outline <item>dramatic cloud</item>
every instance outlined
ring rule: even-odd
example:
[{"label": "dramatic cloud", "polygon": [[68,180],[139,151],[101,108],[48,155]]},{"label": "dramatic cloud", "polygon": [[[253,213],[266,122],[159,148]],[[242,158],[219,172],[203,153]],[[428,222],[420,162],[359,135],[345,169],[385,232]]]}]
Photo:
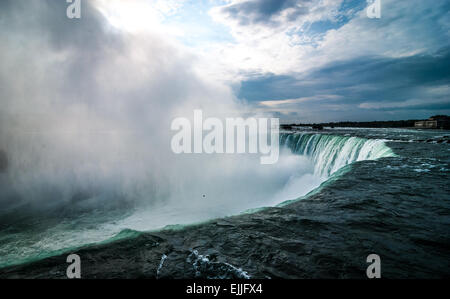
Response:
[{"label": "dramatic cloud", "polygon": [[223,21],[232,23],[238,26],[251,26],[282,27],[295,26],[294,21],[298,27],[308,21],[316,21],[328,19],[334,19],[338,17],[337,9],[343,1],[341,0],[336,1],[320,0],[243,0],[245,1],[236,0],[227,5],[214,9],[213,12],[217,17],[221,17]]},{"label": "dramatic cloud", "polygon": [[[421,110],[420,113],[432,114],[442,112],[448,113],[450,109],[449,99],[450,73],[450,47],[431,55],[417,55],[400,58],[374,57],[364,57],[348,61],[335,62],[307,73],[297,74],[290,76],[278,76],[274,75],[242,82],[239,96],[259,105],[287,113],[297,112],[302,115],[304,121],[308,121],[321,119],[331,121],[336,118],[343,120],[349,118],[363,120],[369,110],[379,110],[371,115],[381,119],[389,119],[406,117],[404,113],[397,116],[392,114],[386,114],[386,111],[411,110]],[[411,115],[417,116],[417,111]]]},{"label": "dramatic cloud", "polygon": [[[236,79],[242,86],[238,93],[240,98],[251,103],[262,102],[254,108],[280,114],[282,118],[292,120],[301,116],[299,121],[340,119],[359,120],[379,118],[383,119],[416,117],[421,118],[428,117],[430,113],[448,113],[448,107],[444,103],[448,98],[448,50],[450,46],[450,3],[442,0],[427,2],[417,0],[405,1],[382,0],[382,19],[369,19],[366,14],[367,1],[312,1],[233,1],[226,5],[213,9],[211,13],[216,20],[228,26],[237,42],[217,48],[216,56],[220,55],[224,69],[228,68],[231,80]],[[296,11],[296,18],[289,16]]]},{"label": "dramatic cloud", "polygon": [[302,1],[290,0],[263,0],[259,1],[251,0],[249,1],[245,1],[235,2],[220,9],[221,13],[225,14],[228,18],[237,19],[240,25],[251,25],[257,23],[267,23],[271,25],[278,22],[274,21],[279,15],[287,11],[286,16],[288,19],[293,20],[302,15],[307,15],[310,11],[311,1],[309,0]]}]

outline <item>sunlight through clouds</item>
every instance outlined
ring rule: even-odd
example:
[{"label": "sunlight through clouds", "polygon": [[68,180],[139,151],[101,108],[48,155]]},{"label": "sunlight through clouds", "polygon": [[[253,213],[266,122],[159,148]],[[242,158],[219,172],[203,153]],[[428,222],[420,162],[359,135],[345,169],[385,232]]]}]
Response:
[{"label": "sunlight through clouds", "polygon": [[183,29],[169,26],[163,24],[167,17],[176,13],[183,5],[183,1],[164,1],[160,0],[156,1],[144,0],[130,0],[126,1],[120,0],[96,0],[96,5],[99,10],[106,18],[113,27],[133,33],[140,32],[163,32],[166,34],[177,36],[183,35]]},{"label": "sunlight through clouds", "polygon": [[[401,81],[397,78],[381,88],[377,80],[369,81],[370,74],[384,73],[383,68],[408,67],[405,61],[422,67],[424,55],[428,57],[425,62],[432,64],[434,58],[439,60],[439,55],[446,55],[446,47],[450,47],[449,40],[447,4],[442,0],[427,4],[417,0],[405,1],[383,0],[383,14],[381,19],[369,19],[366,14],[367,0],[185,0],[181,1],[171,0],[96,0],[95,5],[113,28],[133,34],[154,34],[175,44],[192,58],[195,73],[204,78],[229,85],[234,90],[238,100],[247,105],[247,109],[266,110],[272,112],[293,113],[298,110],[321,109],[324,119],[328,107],[345,106],[358,115],[381,105],[378,101],[388,101],[382,107],[399,107],[398,101],[408,104],[409,90],[401,88]],[[416,86],[415,99],[424,102],[430,98],[437,102],[442,101],[442,95],[431,93],[431,88],[441,88],[441,82],[434,86]],[[366,80],[357,86],[349,87],[349,82],[352,77]],[[356,75],[355,70],[363,67],[368,70],[362,74]],[[269,89],[258,84],[268,84],[270,90],[262,95],[259,91]],[[329,117],[334,117],[336,109],[332,108]],[[373,95],[375,91],[384,95]],[[380,69],[373,68],[380,63]],[[405,76],[412,75],[405,70]],[[279,78],[289,78],[280,82]]]}]

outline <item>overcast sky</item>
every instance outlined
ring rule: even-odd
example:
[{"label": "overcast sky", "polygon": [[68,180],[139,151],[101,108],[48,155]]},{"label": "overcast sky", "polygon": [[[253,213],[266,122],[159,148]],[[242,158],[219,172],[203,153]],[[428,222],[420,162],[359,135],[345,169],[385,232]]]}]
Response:
[{"label": "overcast sky", "polygon": [[[94,93],[99,89],[89,66],[100,65],[105,73],[125,72],[119,68],[127,61],[118,62],[116,54],[133,42],[134,49],[142,49],[147,58],[141,61],[131,52],[132,62],[159,66],[163,83],[146,85],[144,81],[132,94],[142,99],[162,86],[171,92],[158,91],[163,103],[178,103],[183,93],[173,92],[181,86],[197,87],[197,83],[185,83],[191,76],[197,76],[201,86],[207,82],[216,82],[220,95],[215,98],[214,91],[204,91],[211,101],[221,102],[228,96],[242,105],[242,110],[275,115],[285,122],[296,121],[300,122],[384,120],[427,118],[435,114],[450,114],[450,2],[446,0],[382,0],[381,19],[369,19],[365,11],[369,3],[365,0],[172,0],[82,0],[82,19],[69,21],[65,15],[66,2],[57,0],[27,1],[1,0],[0,5],[0,53],[2,61],[0,77],[2,99],[18,96],[17,89],[26,88],[36,96],[42,93],[47,100],[51,83],[39,85],[48,63],[52,65],[72,48],[76,48],[77,62],[84,66],[70,73],[70,83],[57,84],[70,97],[87,96],[74,87],[83,86]],[[33,71],[14,78],[10,77],[14,61]],[[141,81],[141,68],[127,69],[126,74]],[[130,39],[123,36],[147,36],[142,42],[146,46],[141,48],[139,38]],[[40,61],[40,47],[52,49]],[[116,67],[104,70],[112,58]],[[52,68],[51,76],[57,81],[59,77]],[[9,81],[14,79],[15,90],[11,89]],[[164,71],[164,63],[170,66],[170,72]],[[156,56],[154,51],[167,53]],[[27,79],[34,81],[32,89]],[[39,77],[33,77],[32,73],[39,73]],[[148,36],[154,37],[150,42]]]}]

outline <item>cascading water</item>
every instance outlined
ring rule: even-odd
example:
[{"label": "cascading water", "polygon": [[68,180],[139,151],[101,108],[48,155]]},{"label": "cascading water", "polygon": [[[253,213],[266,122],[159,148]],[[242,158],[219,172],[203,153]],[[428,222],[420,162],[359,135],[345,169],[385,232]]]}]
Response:
[{"label": "cascading water", "polygon": [[[260,166],[258,157],[239,156],[203,157],[201,163],[196,160],[196,165],[203,165],[197,169],[191,169],[184,182],[180,182],[178,186],[171,186],[172,193],[166,198],[159,198],[153,203],[155,195],[147,194],[150,204],[137,206],[125,212],[123,207],[112,211],[97,206],[88,212],[77,213],[73,206],[67,207],[73,211],[68,218],[56,218],[44,215],[40,218],[24,224],[13,220],[5,225],[7,229],[0,233],[0,267],[38,259],[60,253],[65,250],[110,239],[125,236],[134,231],[144,231],[160,229],[168,225],[196,223],[219,217],[234,215],[247,210],[275,205],[304,196],[318,187],[339,169],[356,161],[373,160],[394,155],[390,148],[381,140],[375,140],[351,137],[304,133],[281,133],[280,137],[281,153],[278,163],[272,165]],[[102,198],[101,205],[115,198],[109,198],[108,188],[104,187],[96,194],[84,201],[70,203],[74,205],[95,204],[98,199]],[[20,234],[14,233],[16,226],[20,227]],[[30,227],[24,231],[23,227]]]},{"label": "cascading water", "polygon": [[308,156],[313,162],[315,166],[315,174],[324,177],[328,177],[341,168],[356,161],[373,160],[385,157],[392,157],[394,154],[391,149],[387,146],[383,140],[375,139],[366,139],[362,138],[306,133],[285,133],[280,135],[280,145],[289,148],[295,154]]}]

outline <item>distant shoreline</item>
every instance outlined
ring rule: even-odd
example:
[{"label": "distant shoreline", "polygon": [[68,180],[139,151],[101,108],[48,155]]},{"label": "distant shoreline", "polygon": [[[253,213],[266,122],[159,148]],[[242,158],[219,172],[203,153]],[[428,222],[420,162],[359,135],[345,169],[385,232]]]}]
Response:
[{"label": "distant shoreline", "polygon": [[422,121],[424,120],[401,120],[399,121],[382,121],[360,122],[352,122],[348,121],[342,122],[315,123],[310,124],[300,123],[282,124],[279,126],[283,129],[289,129],[293,127],[311,127],[315,129],[332,128],[397,128],[421,130],[449,130],[449,128],[430,128],[416,127],[414,123]]}]

